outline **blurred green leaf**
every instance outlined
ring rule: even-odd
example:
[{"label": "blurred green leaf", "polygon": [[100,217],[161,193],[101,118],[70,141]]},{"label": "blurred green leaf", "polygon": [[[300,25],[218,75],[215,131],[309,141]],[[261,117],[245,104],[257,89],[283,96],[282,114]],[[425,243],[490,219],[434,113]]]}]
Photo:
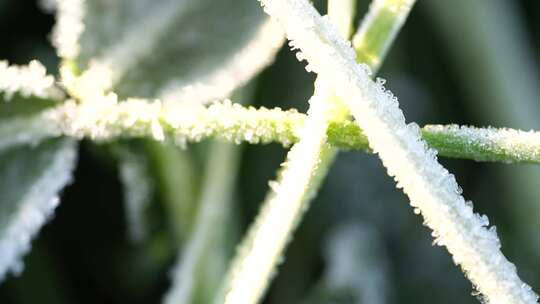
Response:
[{"label": "blurred green leaf", "polygon": [[93,59],[111,67],[116,90],[121,95],[153,97],[162,97],[166,99],[185,100],[199,102],[228,97],[235,88],[245,83],[262,68],[270,63],[282,42],[282,33],[264,14],[255,1],[249,0],[224,0],[220,1],[204,0],[162,0],[158,1],[144,0],[117,0],[113,1],[87,1],[87,11],[84,19],[85,30],[81,38],[81,54],[79,60],[79,66],[83,71]]},{"label": "blurred green leaf", "polygon": [[7,272],[18,274],[24,269],[20,258],[30,250],[30,241],[37,233],[41,227],[52,215],[59,201],[58,192],[71,181],[72,175],[76,160],[76,146],[72,140],[50,140],[36,147],[23,146],[7,150],[0,154],[0,178],[2,182],[0,186],[0,280],[4,278]]}]

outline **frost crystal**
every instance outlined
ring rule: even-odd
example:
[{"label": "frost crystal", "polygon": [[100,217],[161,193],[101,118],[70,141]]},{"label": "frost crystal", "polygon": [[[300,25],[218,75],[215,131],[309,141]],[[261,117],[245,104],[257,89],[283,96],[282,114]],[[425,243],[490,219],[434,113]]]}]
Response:
[{"label": "frost crystal", "polygon": [[53,29],[52,38],[53,44],[56,48],[58,56],[64,59],[74,59],[79,55],[80,49],[80,44],[79,40],[81,35],[84,30],[84,25],[83,21],[85,10],[85,0],[57,0],[56,7],[57,11],[56,24]]},{"label": "frost crystal", "polygon": [[24,66],[9,66],[6,61],[0,61],[0,94],[3,94],[4,99],[8,101],[16,94],[20,94],[24,97],[29,97],[33,96],[43,98],[59,99],[62,95],[59,89],[54,86],[54,77],[46,74],[46,68],[39,62],[35,60]]},{"label": "frost crystal", "polygon": [[93,61],[86,70],[80,75],[75,75],[69,66],[63,65],[60,67],[61,83],[72,96],[83,102],[97,103],[104,98],[107,98],[107,93],[112,87],[112,70],[107,66]]},{"label": "frost crystal", "polygon": [[59,202],[58,193],[63,187],[71,181],[72,177],[72,171],[74,167],[76,159],[76,151],[73,142],[66,141],[55,153],[53,158],[41,175],[18,202],[15,202],[16,209],[2,225],[3,230],[0,230],[0,281],[4,279],[7,273],[11,271],[15,274],[21,273],[23,269],[23,264],[21,259],[30,249],[32,239],[51,216]]},{"label": "frost crystal", "polygon": [[529,162],[536,159],[540,159],[540,132],[531,131],[524,131],[512,129],[479,128],[454,125],[441,126],[443,125],[428,125],[424,127],[423,132],[429,136],[443,140],[447,138],[453,142],[465,146],[467,150],[478,150],[476,160],[496,160],[498,159],[509,162],[516,161],[522,161]]},{"label": "frost crystal", "polygon": [[233,263],[229,277],[228,285],[225,289],[225,304],[244,303],[257,303],[274,273],[274,266],[279,262],[285,246],[302,212],[314,194],[312,185],[320,176],[314,172],[325,172],[321,167],[322,157],[327,152],[326,133],[328,122],[327,114],[329,107],[328,101],[331,95],[327,89],[318,89],[310,101],[310,108],[308,112],[308,117],[300,135],[300,141],[292,147],[288,154],[278,181],[271,184],[271,190],[255,223],[249,231],[249,236],[241,246],[239,256]]},{"label": "frost crystal", "polygon": [[374,83],[369,77],[368,69],[355,63],[355,55],[349,44],[341,38],[338,32],[328,20],[320,16],[307,0],[261,0],[265,7],[265,11],[278,20],[284,27],[289,39],[302,51],[302,55],[309,63],[309,69],[318,73],[333,86],[348,105],[357,121],[369,139],[370,147],[378,154],[388,171],[388,175],[394,176],[398,186],[409,196],[412,206],[420,211],[427,225],[432,228],[437,244],[445,246],[473,283],[491,304],[536,303],[538,297],[518,276],[514,265],[507,260],[500,250],[500,244],[495,231],[486,229],[486,220],[475,213],[460,194],[454,177],[438,163],[434,154],[421,139],[417,125],[407,125],[396,98],[380,84]]},{"label": "frost crystal", "polygon": [[159,140],[169,139],[179,145],[184,145],[188,142],[196,142],[209,137],[214,137],[230,142],[268,143],[275,141],[288,145],[292,144],[298,137],[297,131],[304,121],[304,115],[293,111],[283,111],[279,108],[273,109],[264,109],[246,108],[228,101],[215,103],[207,107],[198,103],[168,103],[139,99],[129,99],[119,103],[115,94],[110,94],[92,102],[80,104],[74,101],[68,101],[64,104],[43,114],[48,126],[55,126],[59,133],[78,138],[86,137],[95,140],[109,140],[121,137],[147,137]]}]

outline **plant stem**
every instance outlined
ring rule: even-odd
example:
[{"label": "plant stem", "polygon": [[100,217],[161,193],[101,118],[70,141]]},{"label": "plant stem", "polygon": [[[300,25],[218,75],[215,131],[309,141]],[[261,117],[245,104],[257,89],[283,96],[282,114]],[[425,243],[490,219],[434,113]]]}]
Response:
[{"label": "plant stem", "polygon": [[[501,0],[479,1],[455,0],[457,1],[425,1],[427,16],[431,17],[439,35],[447,42],[445,46],[453,60],[454,71],[470,100],[464,104],[472,115],[477,119],[499,125],[527,129],[539,129],[540,100],[540,72],[537,59],[537,54],[531,44],[530,35],[524,23],[523,12],[518,2]],[[501,182],[499,189],[501,200],[520,201],[519,205],[510,205],[508,210],[516,230],[511,242],[520,248],[518,258],[523,268],[539,270],[537,262],[540,256],[540,239],[536,237],[537,221],[540,216],[540,172],[536,166],[521,167],[515,166],[500,167],[496,172]],[[540,272],[531,270],[530,279],[540,283]]]},{"label": "plant stem", "polygon": [[[224,251],[227,228],[227,220],[230,216],[233,192],[239,161],[239,147],[230,144],[220,143],[213,143],[210,150],[209,160],[206,166],[202,195],[193,230],[188,240],[177,265],[174,270],[172,286],[166,296],[164,303],[210,303],[215,293],[210,290],[216,290],[223,275],[227,257]],[[205,288],[204,294],[196,294],[197,289]],[[210,271],[213,275],[208,275]]]},{"label": "plant stem", "polygon": [[[332,116],[342,119],[348,117],[348,111],[334,96],[334,90],[318,77],[315,83],[315,93],[311,99],[306,122],[301,131],[298,143],[293,146],[287,155],[287,160],[280,173],[277,181],[269,183],[271,188],[254,223],[242,243],[229,271],[229,277],[225,283],[223,290],[224,296],[217,298],[216,303],[232,304],[237,303],[258,303],[261,299],[276,271],[277,266],[283,255],[286,247],[310,202],[320,187],[337,154],[337,149],[330,147],[327,143],[329,120]],[[340,29],[343,36],[348,38],[353,16],[354,1],[334,0],[329,2],[329,8],[330,16]]]},{"label": "plant stem", "polygon": [[368,64],[374,72],[379,68],[387,52],[394,41],[397,34],[403,25],[416,0],[374,0],[371,4],[368,14],[363,20],[357,32],[352,39],[352,43],[357,55],[357,61]]},{"label": "plant stem", "polygon": [[147,154],[150,161],[150,166],[152,170],[151,175],[155,180],[155,186],[161,196],[167,216],[167,223],[174,239],[176,246],[185,242],[192,231],[194,217],[197,207],[197,195],[199,184],[199,176],[194,172],[199,172],[197,165],[187,151],[182,150],[175,146],[152,141],[145,141],[144,146],[138,152]]},{"label": "plant stem", "polygon": [[324,177],[335,153],[326,143],[327,114],[329,107],[328,99],[330,96],[327,90],[317,90],[310,101],[309,114],[302,132],[299,143],[294,145],[289,152],[277,181],[270,182],[271,191],[268,192],[266,200],[262,204],[262,208],[256,219],[240,246],[237,254],[230,268],[228,277],[222,289],[222,294],[216,299],[215,303],[225,303],[229,304],[240,303],[250,304],[259,302],[275,272],[275,268],[282,256],[285,247],[292,236],[292,232],[298,224],[310,200],[314,196],[320,182]]},{"label": "plant stem", "polygon": [[[284,111],[278,108],[272,109],[246,107],[228,102],[214,104],[208,107],[200,105],[183,105],[173,104],[162,106],[156,102],[127,101],[109,106],[101,113],[90,116],[86,107],[94,105],[78,105],[68,103],[36,117],[10,120],[0,123],[0,148],[30,142],[34,143],[50,137],[65,136],[102,141],[109,141],[121,138],[133,138],[142,137],[155,139],[156,122],[164,134],[165,139],[182,146],[189,142],[196,142],[212,138],[228,142],[258,144],[279,143],[285,146],[298,142],[300,132],[307,116],[294,110]],[[479,161],[499,161],[507,163],[540,163],[540,133],[531,131],[527,132],[511,129],[480,128],[451,125],[428,125],[421,129],[422,136],[429,146],[438,151],[439,156],[468,159]],[[369,151],[369,141],[358,124],[351,120],[331,120],[327,131],[328,141],[331,145],[341,149]],[[23,126],[32,126],[31,130]]]},{"label": "plant stem", "polygon": [[284,27],[292,45],[302,51],[300,55],[308,61],[308,68],[321,76],[333,86],[344,100],[370,140],[370,146],[379,156],[390,176],[394,177],[398,186],[409,196],[411,205],[417,212],[422,214],[426,225],[432,229],[438,245],[446,247],[456,264],[461,266],[466,275],[489,303],[537,303],[538,296],[519,278],[515,266],[509,262],[500,250],[500,242],[494,229],[487,229],[489,222],[486,217],[474,213],[471,204],[465,201],[453,175],[438,163],[436,158],[422,140],[418,126],[414,124],[407,125],[396,98],[386,90],[381,82],[374,83],[369,77],[369,69],[355,64],[355,55],[352,49],[329,22],[320,16],[307,0],[261,0],[267,13],[279,22]]},{"label": "plant stem", "polygon": [[351,36],[353,28],[353,23],[354,15],[356,11],[356,0],[329,0],[328,3],[328,15],[333,22],[335,23],[343,37],[347,39]]}]

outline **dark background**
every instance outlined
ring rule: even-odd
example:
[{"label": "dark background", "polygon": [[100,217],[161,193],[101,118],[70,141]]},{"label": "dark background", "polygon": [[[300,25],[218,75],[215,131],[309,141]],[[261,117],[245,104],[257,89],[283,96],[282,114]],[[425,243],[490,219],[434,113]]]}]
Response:
[{"label": "dark background", "polygon": [[[429,230],[422,225],[422,219],[413,213],[405,196],[397,190],[375,156],[357,152],[342,152],[294,237],[283,264],[267,296],[266,303],[368,303],[354,298],[355,293],[374,294],[373,303],[476,303],[472,287],[444,249],[433,245]],[[423,0],[416,6],[379,74],[388,80],[387,85],[399,98],[408,120],[420,123],[453,123],[482,126],[490,125],[540,130],[540,121],[507,117],[498,111],[497,97],[511,107],[521,107],[520,97],[540,107],[540,100],[523,92],[538,92],[540,28],[540,2],[532,0],[500,0],[505,9],[488,30],[494,37],[518,36],[518,43],[485,44],[471,34],[471,27],[481,28],[487,25],[481,18],[470,24],[460,19],[465,13],[459,5],[439,4],[447,0]],[[162,259],[148,261],[145,257],[151,249],[132,244],[127,238],[122,192],[115,163],[106,146],[83,142],[74,183],[63,192],[62,201],[53,220],[42,230],[25,262],[25,272],[19,277],[10,276],[0,287],[0,303],[158,303],[168,287],[168,272],[174,262],[174,253],[164,254]],[[492,224],[496,225],[507,257],[516,264],[521,277],[540,292],[540,241],[536,224],[540,215],[540,198],[534,176],[540,174],[540,166],[475,163],[468,160],[440,159],[456,176],[467,198],[475,202],[475,210],[488,215]],[[54,72],[59,62],[47,39],[55,20],[53,16],[42,13],[32,1],[0,0],[0,58],[23,65],[36,57]],[[275,64],[264,71],[259,79],[253,104],[306,110],[306,101],[312,91],[313,75],[307,74],[288,49],[284,47]],[[237,189],[237,211],[240,227],[246,227],[254,216],[278,165],[284,158],[285,150],[277,145],[245,146]],[[349,249],[356,257],[347,268],[355,270],[353,278],[336,289],[324,279],[333,266],[326,253]],[[329,240],[340,231],[357,231],[357,242],[352,241],[342,250]],[[510,85],[510,94],[499,93],[499,83],[493,79],[501,79]],[[522,71],[520,66],[504,63],[508,58],[521,60],[530,71]],[[501,21],[509,15],[516,19],[510,26]],[[501,76],[494,75],[494,64],[503,68]],[[538,110],[526,108],[533,118],[540,114]],[[365,11],[366,1],[360,1],[360,12]],[[479,1],[489,6],[491,1]]]}]

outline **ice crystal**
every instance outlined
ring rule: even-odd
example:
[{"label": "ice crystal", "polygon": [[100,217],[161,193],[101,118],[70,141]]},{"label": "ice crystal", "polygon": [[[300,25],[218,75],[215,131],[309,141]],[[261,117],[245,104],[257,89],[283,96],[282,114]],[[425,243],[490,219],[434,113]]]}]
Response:
[{"label": "ice crystal", "polygon": [[492,128],[481,128],[453,125],[427,125],[422,131],[432,137],[436,137],[440,140],[447,138],[451,139],[455,143],[463,144],[463,151],[472,150],[484,151],[485,156],[480,155],[477,159],[496,159],[500,157],[504,161],[503,156],[509,156],[507,162],[516,161],[529,161],[540,158],[540,132],[531,131],[524,131],[504,128],[500,129]]},{"label": "ice crystal", "polygon": [[218,102],[207,107],[197,103],[180,104],[172,102],[166,103],[141,99],[129,99],[125,101],[119,102],[114,94],[110,94],[94,102],[80,104],[74,101],[68,101],[64,104],[43,114],[50,126],[55,126],[62,134],[79,138],[85,137],[95,140],[109,140],[121,137],[146,137],[161,140],[168,139],[181,146],[189,142],[196,142],[209,137],[214,137],[225,141],[239,143],[245,141],[252,143],[267,143],[275,141],[280,142],[285,145],[290,145],[298,137],[297,133],[304,120],[304,116],[294,111],[283,111],[279,108],[273,109],[264,109],[246,108],[230,101]]},{"label": "ice crystal", "polygon": [[12,272],[16,274],[22,273],[23,265],[21,258],[30,250],[31,240],[51,216],[59,202],[58,193],[63,187],[71,181],[72,175],[72,171],[74,167],[76,158],[76,151],[73,142],[64,141],[59,147],[58,150],[54,150],[52,157],[39,177],[32,183],[30,187],[20,199],[16,202],[4,202],[5,204],[14,205],[15,209],[6,219],[5,214],[1,220],[2,230],[0,230],[0,280],[3,280],[8,272]]},{"label": "ice crystal", "polygon": [[256,303],[262,295],[275,271],[274,266],[281,261],[284,247],[289,240],[292,231],[297,224],[298,218],[306,208],[306,204],[314,194],[312,185],[318,176],[315,172],[324,172],[319,166],[326,148],[326,131],[328,124],[327,114],[329,107],[328,100],[331,95],[327,88],[318,90],[310,100],[310,108],[308,112],[308,117],[300,135],[300,141],[292,147],[288,154],[278,181],[271,184],[271,190],[255,223],[250,230],[248,239],[242,245],[238,258],[234,261],[229,274],[230,278],[225,291],[225,303]]},{"label": "ice crystal", "polygon": [[74,59],[79,55],[80,49],[80,44],[79,39],[84,30],[84,25],[83,21],[85,10],[85,0],[56,0],[56,10],[57,8],[56,24],[53,29],[52,38],[53,44],[56,48],[58,56],[65,59]]},{"label": "ice crystal", "polygon": [[5,61],[0,61],[0,95],[3,95],[3,98],[8,101],[12,99],[15,94],[19,94],[24,97],[37,97],[44,98],[59,99],[62,95],[61,91],[54,86],[54,77],[46,74],[46,69],[40,62],[33,60],[28,65],[22,66],[10,65]]},{"label": "ice crystal", "polygon": [[465,273],[482,294],[493,304],[526,303],[536,303],[538,297],[518,276],[514,265],[507,260],[500,250],[500,244],[494,231],[486,229],[486,221],[474,212],[459,193],[457,184],[453,175],[443,168],[421,138],[417,126],[406,124],[396,98],[380,84],[376,84],[370,79],[365,67],[355,64],[355,55],[351,47],[328,21],[320,16],[307,0],[261,0],[267,13],[279,21],[285,29],[288,37],[302,52],[303,57],[309,62],[309,68],[322,76],[333,85],[349,107],[368,138],[370,146],[379,156],[387,169],[389,175],[394,177],[399,187],[409,196],[412,206],[420,211],[429,227],[433,229],[437,244],[446,246],[456,263],[461,266]]},{"label": "ice crystal", "polygon": [[112,70],[107,66],[97,62],[92,62],[86,70],[80,75],[75,75],[72,70],[68,65],[63,65],[60,67],[61,83],[65,89],[69,92],[72,97],[77,99],[82,102],[98,103],[102,99],[106,98],[112,86]]}]

